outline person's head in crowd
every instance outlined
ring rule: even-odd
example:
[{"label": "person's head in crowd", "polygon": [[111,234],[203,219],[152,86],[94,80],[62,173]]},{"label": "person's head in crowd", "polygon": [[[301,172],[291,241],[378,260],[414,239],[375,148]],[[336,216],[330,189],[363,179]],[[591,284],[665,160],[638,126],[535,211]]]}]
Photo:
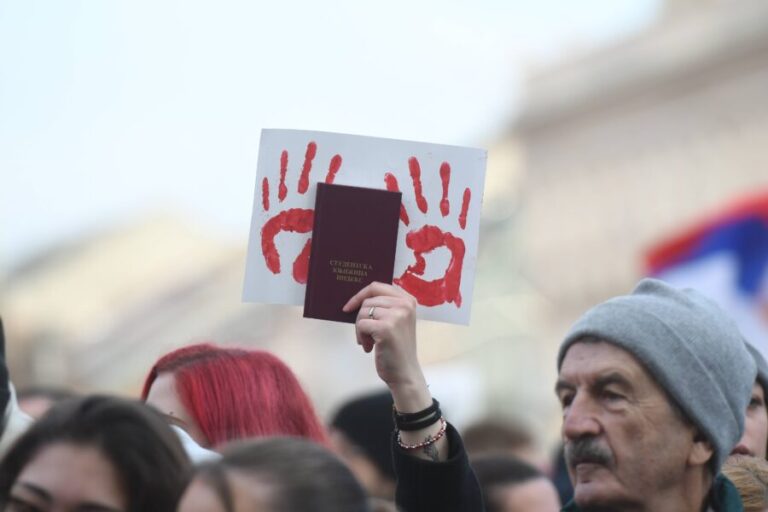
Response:
[{"label": "person's head in crowd", "polygon": [[330,432],[331,446],[337,454],[349,467],[371,496],[389,499],[394,497],[396,479],[392,459],[392,435],[394,428],[392,414],[393,400],[389,391],[361,396],[344,403],[332,417]]},{"label": "person's head in crowd", "polygon": [[736,487],[740,496],[745,512],[764,512],[768,510],[768,462],[763,458],[741,455],[735,455],[728,458],[722,468],[722,472]]},{"label": "person's head in crowd", "polygon": [[7,512],[23,511],[88,510],[110,512],[174,511],[189,477],[190,463],[177,437],[159,413],[138,402],[107,396],[91,396],[62,402],[56,405],[17,440],[0,463],[0,507]]},{"label": "person's head in crowd", "polygon": [[481,455],[500,454],[512,455],[533,464],[537,463],[533,437],[527,428],[521,424],[512,420],[497,418],[488,418],[472,424],[464,429],[462,436],[465,448],[470,458]]},{"label": "person's head in crowd", "polygon": [[48,386],[32,386],[17,390],[17,397],[19,408],[33,418],[37,419],[43,416],[52,406],[61,401],[76,397],[76,393],[63,388]]},{"label": "person's head in crowd", "polygon": [[277,357],[264,351],[222,347],[204,343],[180,348],[160,358],[151,369],[144,383],[142,399],[168,416],[170,421],[186,430],[197,443],[204,447],[215,447],[239,439],[264,436],[300,436],[322,443],[327,442],[324,428],[311,403],[293,372]]},{"label": "person's head in crowd", "polygon": [[471,463],[481,487],[487,512],[558,512],[560,508],[560,503],[556,489],[549,479],[532,465],[518,458],[507,455],[482,455],[474,457]]},{"label": "person's head in crowd", "polygon": [[178,512],[250,512],[254,510],[265,512],[368,512],[370,508],[367,496],[363,488],[343,462],[321,445],[298,438],[274,438],[240,441],[227,446],[222,451],[222,458],[218,461],[201,465],[182,497]]},{"label": "person's head in crowd", "polygon": [[572,327],[561,345],[558,357],[559,378],[555,388],[563,410],[563,428],[566,459],[574,486],[576,504],[583,509],[630,510],[702,510],[713,485],[726,485],[715,477],[724,461],[743,433],[744,416],[756,374],[756,367],[735,324],[711,301],[691,290],[678,290],[660,281],[645,278],[631,294],[614,298],[592,308]]},{"label": "person's head in crowd", "polygon": [[744,434],[731,453],[735,454],[757,456],[765,458],[768,453],[768,409],[766,405],[766,389],[768,389],[768,364],[764,358],[753,346],[746,344],[748,350],[752,356],[757,366],[757,377],[752,387],[751,399],[746,410]]}]

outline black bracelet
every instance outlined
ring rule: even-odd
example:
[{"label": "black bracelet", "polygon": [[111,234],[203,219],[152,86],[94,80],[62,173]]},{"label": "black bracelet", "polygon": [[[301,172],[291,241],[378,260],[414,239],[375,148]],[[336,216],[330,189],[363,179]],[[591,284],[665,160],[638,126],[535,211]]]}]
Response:
[{"label": "black bracelet", "polygon": [[428,408],[414,413],[402,413],[398,412],[393,403],[393,416],[396,423],[400,423],[402,422],[407,423],[421,420],[435,413],[439,408],[439,402],[433,398],[432,403]]},{"label": "black bracelet", "polygon": [[428,427],[434,424],[439,421],[442,416],[440,409],[438,408],[436,412],[425,419],[419,421],[406,423],[397,423],[396,425],[398,430],[403,431],[417,431]]}]

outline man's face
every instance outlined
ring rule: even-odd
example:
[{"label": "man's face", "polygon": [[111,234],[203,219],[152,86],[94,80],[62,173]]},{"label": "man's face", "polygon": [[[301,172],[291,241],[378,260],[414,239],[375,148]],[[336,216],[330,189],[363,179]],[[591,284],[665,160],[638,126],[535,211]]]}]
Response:
[{"label": "man's face", "polygon": [[651,497],[657,497],[679,486],[694,444],[695,431],[673,408],[664,392],[635,358],[623,349],[601,341],[584,341],[571,346],[563,360],[556,389],[563,411],[563,433],[566,459],[575,494],[575,501],[579,506],[618,507],[645,503]]},{"label": "man's face", "polygon": [[746,411],[745,420],[745,430],[743,435],[739,442],[734,449],[732,453],[754,456],[762,458],[766,458],[768,443],[768,412],[766,409],[764,391],[761,385],[756,382],[753,386],[751,399]]}]

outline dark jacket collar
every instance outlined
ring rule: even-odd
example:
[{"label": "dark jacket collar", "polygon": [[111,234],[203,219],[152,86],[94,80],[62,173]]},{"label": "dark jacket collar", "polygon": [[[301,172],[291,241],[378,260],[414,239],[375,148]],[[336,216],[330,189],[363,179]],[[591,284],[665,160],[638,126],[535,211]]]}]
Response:
[{"label": "dark jacket collar", "polygon": [[[727,478],[720,474],[716,478],[713,484],[709,500],[709,505],[714,512],[743,512],[743,508],[740,497],[736,488]],[[581,512],[573,500],[562,509],[562,512]]]}]

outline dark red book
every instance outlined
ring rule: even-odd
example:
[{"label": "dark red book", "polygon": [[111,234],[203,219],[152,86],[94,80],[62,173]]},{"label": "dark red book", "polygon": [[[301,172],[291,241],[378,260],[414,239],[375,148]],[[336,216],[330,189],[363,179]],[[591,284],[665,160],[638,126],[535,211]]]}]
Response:
[{"label": "dark red book", "polygon": [[304,317],[355,323],[356,313],[342,313],[342,307],[354,294],[373,281],[391,283],[393,276],[401,200],[401,193],[384,190],[322,183],[318,183],[317,188],[310,256],[304,308]]}]

